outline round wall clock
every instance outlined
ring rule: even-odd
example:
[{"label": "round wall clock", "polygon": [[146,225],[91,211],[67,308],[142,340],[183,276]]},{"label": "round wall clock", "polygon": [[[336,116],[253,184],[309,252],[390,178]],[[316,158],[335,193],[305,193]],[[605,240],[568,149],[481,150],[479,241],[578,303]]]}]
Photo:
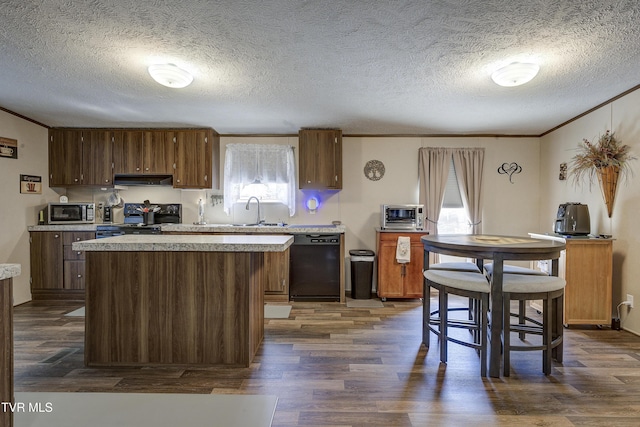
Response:
[{"label": "round wall clock", "polygon": [[384,164],[378,160],[369,160],[365,165],[364,170],[364,174],[367,179],[374,181],[380,180],[384,176],[385,170]]}]

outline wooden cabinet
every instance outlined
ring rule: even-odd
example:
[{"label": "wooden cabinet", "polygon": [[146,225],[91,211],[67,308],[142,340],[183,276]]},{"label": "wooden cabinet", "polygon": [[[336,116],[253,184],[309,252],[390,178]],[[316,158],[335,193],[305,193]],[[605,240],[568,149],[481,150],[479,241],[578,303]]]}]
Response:
[{"label": "wooden cabinet", "polygon": [[307,129],[299,131],[299,189],[342,189],[342,130],[324,130]]},{"label": "wooden cabinet", "polygon": [[63,279],[63,233],[59,231],[43,232],[30,232],[31,291],[33,299],[39,299],[40,294],[45,294],[49,291],[62,289]]},{"label": "wooden cabinet", "polygon": [[167,132],[163,130],[149,130],[143,132],[143,173],[165,175],[172,175],[174,162],[174,145],[172,139],[168,137]]},{"label": "wooden cabinet", "polygon": [[179,188],[219,188],[218,174],[212,175],[212,163],[219,164],[220,147],[219,142],[219,135],[211,129],[204,129],[202,130],[182,130],[169,133],[169,137],[173,141],[175,148],[174,183],[174,187]]},{"label": "wooden cabinet", "polygon": [[114,174],[148,174],[173,175],[174,151],[174,143],[165,130],[119,130],[112,133],[113,148],[113,164]]},{"label": "wooden cabinet", "polygon": [[111,186],[113,177],[112,164],[112,157],[110,132],[105,130],[61,129],[51,129],[49,133],[49,186],[65,186],[86,185],[93,186],[104,185]]},{"label": "wooden cabinet", "polygon": [[49,158],[49,185],[54,187],[59,186],[82,185],[82,131],[75,129],[51,129],[49,132],[49,146],[48,150]]},{"label": "wooden cabinet", "polygon": [[63,244],[64,274],[63,289],[70,290],[85,290],[85,253],[82,251],[74,251],[72,248],[72,242],[87,240],[95,238],[95,233],[91,232],[81,232],[76,231],[72,232],[63,232]]},{"label": "wooden cabinet", "polygon": [[[562,252],[559,262],[559,276],[566,280],[563,321],[565,325],[589,324],[594,325],[610,325],[612,317],[612,239],[594,239],[572,238],[566,240],[566,250]],[[551,262],[533,262],[532,267],[550,271]],[[533,301],[532,306],[540,311],[541,307]]]},{"label": "wooden cabinet", "polygon": [[220,146],[219,135],[212,129],[179,129],[175,130],[161,129],[66,129],[58,128],[50,130],[49,155],[49,186],[73,186],[77,185],[98,186],[113,186],[113,174],[124,175],[148,174],[153,175],[174,175],[174,188],[219,188],[219,178]]},{"label": "wooden cabinet", "polygon": [[71,246],[73,242],[91,239],[95,238],[95,233],[84,231],[44,232],[39,231],[30,233],[31,279],[31,290],[33,299],[63,299],[80,300],[84,299],[85,277],[85,269],[84,252],[74,251]]},{"label": "wooden cabinet", "polygon": [[[377,232],[378,271],[377,286],[377,293],[380,298],[423,298],[423,258],[424,250],[420,238],[428,233],[386,232]],[[397,241],[400,236],[410,237],[410,262],[405,264],[397,262],[396,255]]]},{"label": "wooden cabinet", "polygon": [[143,173],[143,165],[144,161],[143,156],[143,130],[117,130],[112,133],[113,167],[114,174],[139,174]]},{"label": "wooden cabinet", "polygon": [[290,249],[283,252],[265,252],[265,269],[266,273],[265,282],[265,301],[271,302],[278,301],[289,301],[289,276],[290,254]]},{"label": "wooden cabinet", "polygon": [[113,172],[112,149],[111,132],[107,130],[82,130],[82,185],[109,186],[113,185]]}]

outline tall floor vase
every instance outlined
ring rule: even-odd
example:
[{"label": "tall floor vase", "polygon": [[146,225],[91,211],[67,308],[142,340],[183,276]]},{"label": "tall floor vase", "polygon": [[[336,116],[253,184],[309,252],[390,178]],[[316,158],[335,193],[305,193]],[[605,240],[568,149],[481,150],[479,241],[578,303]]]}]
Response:
[{"label": "tall floor vase", "polygon": [[605,203],[607,207],[608,217],[611,219],[617,186],[620,168],[617,166],[606,166],[608,167],[597,168],[596,172]]}]

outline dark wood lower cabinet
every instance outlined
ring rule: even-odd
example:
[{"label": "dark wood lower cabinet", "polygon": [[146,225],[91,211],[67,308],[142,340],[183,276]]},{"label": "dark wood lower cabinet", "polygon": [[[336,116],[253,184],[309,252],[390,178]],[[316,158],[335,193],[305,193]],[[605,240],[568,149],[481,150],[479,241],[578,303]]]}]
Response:
[{"label": "dark wood lower cabinet", "polygon": [[[12,279],[0,280],[0,308],[1,312],[0,335],[0,402],[14,402],[13,381],[14,383],[13,348],[13,316]],[[4,407],[0,409],[0,426],[4,426],[9,427],[13,426],[13,414],[9,409]]]},{"label": "dark wood lower cabinet", "polygon": [[85,362],[86,366],[195,365],[249,366],[262,341],[264,330],[264,254],[241,252],[86,252],[86,307]]},{"label": "dark wood lower cabinet", "polygon": [[85,265],[84,252],[72,250],[72,243],[95,238],[95,232],[89,231],[31,231],[30,236],[31,286],[32,299],[37,300],[62,299],[77,300],[84,300],[85,275],[84,271]]}]

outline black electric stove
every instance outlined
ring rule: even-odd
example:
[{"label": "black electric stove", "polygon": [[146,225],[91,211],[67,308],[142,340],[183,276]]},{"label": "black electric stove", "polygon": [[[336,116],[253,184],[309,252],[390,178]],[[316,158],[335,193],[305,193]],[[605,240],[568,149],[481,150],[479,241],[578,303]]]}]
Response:
[{"label": "black electric stove", "polygon": [[151,225],[135,224],[104,224],[96,226],[96,239],[131,234],[161,234],[161,226],[158,224]]},{"label": "black electric stove", "polygon": [[96,238],[101,238],[110,237],[128,234],[161,234],[161,224],[167,223],[172,224],[181,223],[181,218],[182,208],[181,204],[150,204],[153,208],[157,208],[154,214],[154,224],[144,224],[144,219],[143,210],[145,206],[143,203],[125,203],[124,208],[124,223],[120,224],[105,224],[97,225],[96,230]]}]

